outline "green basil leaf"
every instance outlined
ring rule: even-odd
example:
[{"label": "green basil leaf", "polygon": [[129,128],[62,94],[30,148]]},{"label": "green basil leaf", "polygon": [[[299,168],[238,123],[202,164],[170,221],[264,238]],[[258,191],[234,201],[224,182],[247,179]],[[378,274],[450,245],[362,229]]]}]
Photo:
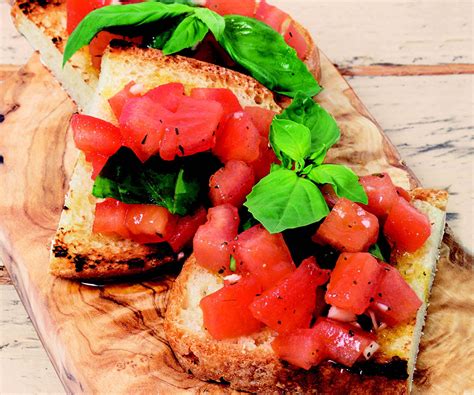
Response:
[{"label": "green basil leaf", "polygon": [[167,4],[183,4],[191,6],[197,6],[197,4],[192,0],[147,0],[145,1],[151,2]]},{"label": "green basil leaf", "polygon": [[247,69],[252,76],[268,88],[281,94],[294,97],[299,90],[310,96],[314,96],[320,92],[321,88],[306,66],[298,57],[294,49],[288,46],[280,34],[264,23],[252,18],[236,15],[226,15],[224,34],[218,40],[234,61]]},{"label": "green basil leaf", "polygon": [[195,8],[184,4],[166,4],[154,2],[144,2],[135,4],[121,5],[112,5],[99,8],[88,14],[79,24],[69,37],[64,51],[63,60],[63,66],[72,56],[76,52],[91,41],[100,31],[118,27],[143,26],[167,18],[188,14],[194,12]]},{"label": "green basil leaf", "polygon": [[306,93],[298,92],[290,105],[280,114],[275,118],[284,119],[288,119],[306,126],[311,130],[311,152],[320,152],[323,147],[324,154],[340,139],[340,133],[338,125],[332,116],[309,96]]},{"label": "green basil leaf", "polygon": [[230,261],[229,268],[232,272],[235,272],[237,268],[236,263],[236,262],[235,258],[231,255],[230,257]]},{"label": "green basil leaf", "polygon": [[174,17],[161,21],[158,26],[152,26],[154,27],[146,30],[152,31],[147,35],[145,32],[144,44],[152,48],[158,49],[162,49],[171,37],[173,33],[185,17]]},{"label": "green basil leaf", "polygon": [[224,31],[225,27],[225,21],[223,17],[216,13],[206,8],[196,8],[194,12],[195,16],[205,23],[205,24],[213,34],[216,39],[219,39],[222,35]]},{"label": "green basil leaf", "polygon": [[316,222],[328,215],[329,209],[320,191],[311,181],[300,177],[293,171],[279,167],[273,166],[272,172],[257,183],[252,190],[244,204],[255,218],[271,233],[277,233],[287,229],[302,227]]},{"label": "green basil leaf", "polygon": [[163,54],[168,55],[175,53],[187,48],[193,47],[202,41],[209,30],[205,23],[195,15],[191,15],[183,19],[174,31],[169,39],[163,47]]},{"label": "green basil leaf", "polygon": [[367,194],[362,186],[359,182],[358,176],[349,168],[343,165],[329,164],[323,164],[312,169],[312,171],[308,174],[308,178],[319,184],[330,184],[333,186],[337,196],[346,198],[352,201],[367,204],[368,200]]},{"label": "green basil leaf", "polygon": [[274,151],[279,159],[282,160],[282,154],[286,156],[292,160],[297,162],[303,160],[310,154],[311,144],[311,134],[309,129],[305,126],[289,120],[276,118],[271,122],[270,137],[270,141]]},{"label": "green basil leaf", "polygon": [[152,204],[165,207],[173,214],[186,215],[191,213],[203,202],[207,200],[208,190],[207,186],[209,177],[222,165],[210,154],[201,154],[180,158],[173,161],[164,161],[159,156],[154,156],[144,163],[139,160],[131,149],[123,147],[110,157],[94,182],[92,194],[99,198],[114,198],[125,203],[136,204]]},{"label": "green basil leaf", "polygon": [[387,262],[386,261],[378,244],[376,243],[369,248],[368,252],[377,259],[383,261]]}]

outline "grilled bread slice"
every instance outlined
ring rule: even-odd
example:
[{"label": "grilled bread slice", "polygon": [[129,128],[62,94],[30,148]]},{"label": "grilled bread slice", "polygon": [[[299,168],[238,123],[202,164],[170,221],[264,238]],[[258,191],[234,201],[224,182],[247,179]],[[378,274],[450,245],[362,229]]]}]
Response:
[{"label": "grilled bread slice", "polygon": [[222,278],[199,266],[192,255],[186,262],[171,291],[165,319],[165,331],[170,344],[182,367],[200,379],[228,382],[233,389],[262,393],[285,391],[300,393],[365,394],[397,394],[409,392],[412,379],[430,291],[436,268],[444,228],[447,193],[443,191],[417,189],[412,192],[415,206],[429,217],[432,228],[432,234],[423,247],[414,253],[392,256],[393,263],[424,303],[413,321],[394,328],[385,328],[378,332],[378,341],[380,348],[369,361],[349,369],[331,362],[326,362],[307,371],[295,368],[277,358],[270,345],[276,334],[267,328],[251,336],[219,341],[214,340],[203,326],[203,316],[199,304],[203,297],[223,287]]},{"label": "grilled bread slice", "polygon": [[[35,50],[39,51],[43,61],[59,81],[80,109],[85,109],[92,99],[99,76],[99,71],[93,66],[91,56],[87,46],[83,48],[75,54],[69,62],[62,68],[62,58],[68,37],[66,26],[67,21],[66,6],[66,0],[18,0],[13,4],[11,12],[13,20],[19,32],[26,37]],[[294,22],[296,27],[303,36],[307,44],[307,51],[303,60],[319,82],[321,74],[319,52],[308,31],[295,21]]]},{"label": "grilled bread slice", "polygon": [[[70,188],[67,196],[57,232],[52,245],[50,268],[51,273],[58,276],[70,278],[101,278],[140,273],[175,260],[176,256],[164,244],[144,245],[117,237],[92,233],[96,200],[91,194],[93,182],[91,178],[92,170],[81,152],[70,182]],[[188,58],[177,56],[163,56],[159,50],[139,48],[125,42],[113,42],[103,56],[102,69],[96,93],[85,113],[117,124],[107,100],[132,80],[147,90],[162,84],[173,82],[182,82],[188,92],[195,87],[215,87],[231,89],[243,106],[258,106],[276,111],[281,110],[274,101],[272,93],[250,77],[213,65]]]}]

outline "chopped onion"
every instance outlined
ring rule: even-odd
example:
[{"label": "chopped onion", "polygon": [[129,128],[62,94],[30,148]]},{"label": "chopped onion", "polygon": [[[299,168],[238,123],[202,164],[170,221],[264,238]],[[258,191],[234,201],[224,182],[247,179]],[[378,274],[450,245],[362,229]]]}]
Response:
[{"label": "chopped onion", "polygon": [[378,307],[380,311],[384,312],[388,311],[389,307],[386,305],[382,303],[378,302],[376,303],[377,309]]},{"label": "chopped onion", "polygon": [[372,321],[373,328],[376,330],[378,329],[378,323],[375,316],[374,312],[370,310],[368,310],[369,315]]},{"label": "chopped onion", "polygon": [[380,347],[378,343],[374,341],[373,341],[364,349],[363,354],[366,359],[366,360],[370,359],[373,355]]},{"label": "chopped onion", "polygon": [[356,315],[353,313],[349,311],[339,308],[335,306],[331,306],[328,313],[328,318],[336,320],[343,322],[352,322],[357,320]]},{"label": "chopped onion", "polygon": [[232,284],[236,283],[237,282],[241,279],[241,276],[237,274],[232,274],[225,277],[224,276],[224,280],[230,282]]}]

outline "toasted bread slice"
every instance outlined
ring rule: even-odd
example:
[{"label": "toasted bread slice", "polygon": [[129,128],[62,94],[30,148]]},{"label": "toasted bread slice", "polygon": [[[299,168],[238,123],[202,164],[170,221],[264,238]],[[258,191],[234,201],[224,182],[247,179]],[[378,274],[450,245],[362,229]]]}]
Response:
[{"label": "toasted bread slice", "polygon": [[[143,245],[116,237],[92,232],[96,200],[91,194],[93,182],[91,178],[91,168],[81,153],[73,173],[57,233],[53,241],[50,268],[51,273],[58,276],[72,278],[95,278],[114,277],[143,272],[177,259],[165,244]],[[251,78],[230,70],[192,59],[178,56],[163,56],[159,50],[138,48],[127,43],[116,41],[104,54],[101,74],[96,93],[86,113],[116,124],[117,122],[111,110],[107,100],[132,80],[141,85],[146,90],[170,82],[182,82],[188,92],[195,87],[218,87],[231,89],[236,95],[243,106],[252,105],[276,111],[281,111],[273,99],[273,94],[267,89]]]},{"label": "toasted bread slice", "polygon": [[[92,98],[98,81],[99,71],[93,66],[91,56],[87,46],[83,48],[75,54],[67,64],[62,69],[62,57],[68,37],[66,26],[67,21],[66,6],[66,0],[17,0],[12,7],[11,13],[15,24],[19,32],[26,37],[35,50],[40,52],[43,62],[53,73],[80,109],[85,109]],[[307,44],[307,52],[303,60],[319,82],[321,76],[319,52],[308,31],[295,21],[295,26],[303,36]]]},{"label": "toasted bread slice", "polygon": [[379,349],[371,360],[349,370],[334,363],[326,362],[308,371],[295,368],[277,358],[270,345],[276,334],[267,328],[251,336],[219,341],[214,340],[203,326],[203,318],[199,303],[203,297],[223,287],[222,278],[199,266],[192,255],[186,262],[171,291],[165,319],[165,331],[170,344],[178,360],[185,370],[191,372],[200,379],[227,382],[235,389],[261,393],[278,391],[357,394],[407,393],[410,389],[420,338],[444,229],[447,192],[418,189],[412,192],[415,206],[429,217],[432,227],[432,234],[424,246],[413,254],[405,254],[393,257],[395,266],[424,302],[417,315],[416,320],[396,327],[383,329],[378,334]]}]

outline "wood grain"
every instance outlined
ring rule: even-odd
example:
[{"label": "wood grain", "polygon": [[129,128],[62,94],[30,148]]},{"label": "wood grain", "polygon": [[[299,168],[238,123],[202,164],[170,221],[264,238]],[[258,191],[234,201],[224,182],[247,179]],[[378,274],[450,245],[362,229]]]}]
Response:
[{"label": "wood grain", "polygon": [[[144,282],[110,284],[99,288],[53,278],[47,274],[48,251],[49,241],[55,230],[74,156],[67,133],[67,122],[75,107],[35,57],[18,75],[5,83],[4,95],[0,100],[0,112],[6,115],[4,122],[0,124],[0,153],[5,153],[5,162],[0,168],[1,181],[10,192],[0,204],[2,223],[0,230],[1,254],[24,303],[66,389],[75,393],[104,391],[144,393],[155,392],[223,392],[223,387],[197,381],[181,370],[165,342],[161,325],[166,296],[172,277],[162,274],[151,280]],[[353,164],[358,171],[369,172],[388,169],[397,180],[406,185],[416,183],[416,179],[406,171],[398,156],[386,139],[380,135],[379,129],[368,112],[328,60],[323,57],[323,83],[327,90],[319,99],[329,110],[335,113],[343,130],[343,140],[332,156],[336,160]],[[427,358],[426,365],[430,372],[417,378],[423,391],[453,388],[458,384],[464,389],[474,388],[470,381],[459,383],[433,369],[433,361]],[[435,287],[453,292],[460,280],[472,287],[472,275],[450,260]],[[448,325],[433,325],[426,328],[427,338],[442,339],[453,329]],[[354,156],[346,146],[355,143],[355,136],[371,138],[368,147],[359,147],[359,155]],[[442,322],[453,313],[449,305],[439,309],[437,322]],[[447,364],[460,363],[449,355],[444,357]],[[462,350],[457,337],[455,342],[449,344],[456,350]],[[432,343],[443,347],[444,343],[436,340]],[[432,308],[437,305],[437,299],[432,299]],[[382,143],[386,150],[379,150]]]},{"label": "wood grain", "polygon": [[361,66],[339,67],[340,73],[345,76],[410,76],[433,75],[469,74],[474,74],[474,64],[452,64],[430,65],[398,65],[385,63],[377,65]]}]

